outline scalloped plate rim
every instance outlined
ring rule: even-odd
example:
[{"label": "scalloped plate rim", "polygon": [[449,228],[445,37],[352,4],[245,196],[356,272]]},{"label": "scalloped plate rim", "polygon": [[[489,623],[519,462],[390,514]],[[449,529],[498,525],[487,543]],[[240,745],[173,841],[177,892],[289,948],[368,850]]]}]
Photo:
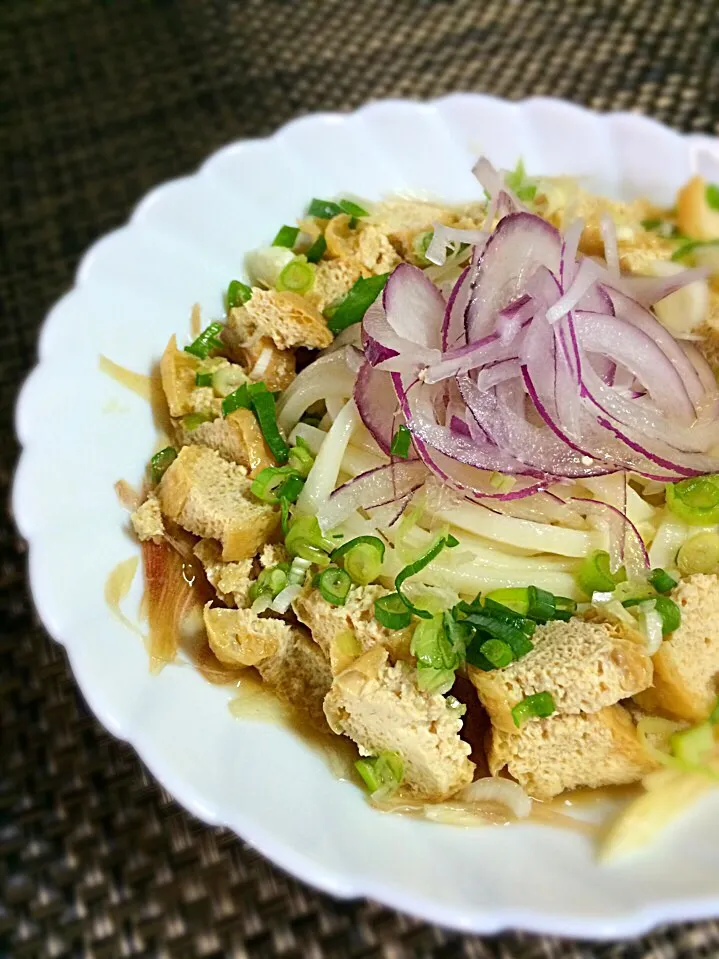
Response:
[{"label": "scalloped plate rim", "polygon": [[[73,649],[73,639],[58,625],[48,633],[66,649],[72,672],[90,709],[111,735],[131,745],[143,763],[185,809],[208,825],[230,829],[285,871],[327,893],[341,898],[370,897],[408,914],[468,933],[491,934],[514,928],[542,934],[601,939],[642,935],[660,923],[704,919],[719,916],[719,894],[659,899],[639,909],[616,913],[612,918],[589,918],[561,911],[543,912],[511,906],[489,912],[479,904],[474,911],[447,909],[428,896],[414,893],[405,894],[395,881],[356,883],[351,876],[331,867],[321,867],[317,861],[273,838],[272,832],[255,819],[243,821],[238,830],[203,806],[195,788],[186,792],[184,786],[173,787],[172,763],[151,754],[139,735],[128,730],[129,718],[115,719],[95,695],[91,683],[84,678],[78,650]],[[15,429],[22,442],[21,426],[29,392],[41,380],[43,368],[51,365],[41,346],[57,310],[66,307],[89,280],[87,276],[98,249],[113,238],[130,231],[165,190],[203,177],[217,160],[240,149],[260,148],[279,140],[291,128],[330,121],[338,124],[350,117],[364,114],[379,106],[384,109],[414,107],[420,110],[440,107],[444,103],[467,99],[484,101],[517,112],[527,105],[542,104],[580,115],[609,120],[627,120],[700,145],[716,145],[716,139],[706,134],[683,134],[646,115],[629,111],[599,112],[569,101],[543,96],[510,101],[488,94],[456,92],[430,100],[398,98],[372,100],[352,111],[311,113],[294,118],[266,137],[238,139],[218,148],[200,163],[194,172],[163,181],[145,194],[135,205],[125,223],[99,236],[81,257],[76,268],[73,285],[51,306],[38,330],[37,361],[24,380],[15,407]],[[38,535],[28,534],[29,521],[22,511],[21,463],[32,445],[31,428],[25,423],[25,437],[12,485],[11,507],[19,532],[28,542],[28,579],[32,590],[31,564],[34,550],[39,550]],[[36,604],[38,617],[45,622]]]}]

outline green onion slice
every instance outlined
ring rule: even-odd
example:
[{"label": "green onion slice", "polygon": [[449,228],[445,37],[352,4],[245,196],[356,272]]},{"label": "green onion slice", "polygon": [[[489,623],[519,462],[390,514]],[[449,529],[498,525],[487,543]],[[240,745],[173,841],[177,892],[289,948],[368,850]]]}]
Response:
[{"label": "green onion slice", "polygon": [[244,384],[222,399],[222,412],[223,416],[227,416],[231,413],[240,408],[251,409],[251,405],[250,396],[248,390],[248,384]]},{"label": "green onion slice", "polygon": [[383,627],[394,630],[402,629],[410,625],[411,619],[411,614],[398,593],[391,593],[375,600],[374,607],[375,618]]},{"label": "green onion slice", "polygon": [[584,559],[577,575],[578,583],[583,592],[590,596],[595,592],[612,592],[619,581],[626,577],[622,570],[613,575],[610,569],[610,558],[607,551],[597,550]]},{"label": "green onion slice", "polygon": [[275,247],[283,247],[293,249],[299,234],[299,228],[287,225],[283,225],[276,235],[271,245]]},{"label": "green onion slice", "polygon": [[648,581],[658,593],[668,593],[677,586],[677,581],[672,577],[662,568],[655,568],[648,577]]},{"label": "green onion slice", "polygon": [[207,373],[197,372],[195,376],[195,385],[199,387],[212,387],[213,373]]},{"label": "green onion slice", "polygon": [[367,585],[375,580],[380,574],[385,553],[385,544],[380,538],[373,536],[361,536],[353,539],[335,549],[331,557],[335,562],[340,558],[344,559],[344,566],[354,582],[360,585]]},{"label": "green onion slice", "polygon": [[273,599],[287,586],[290,567],[289,563],[284,562],[273,567],[262,570],[257,579],[251,586],[249,592],[249,597],[252,602],[261,594],[266,593],[272,596]]},{"label": "green onion slice", "polygon": [[195,412],[186,415],[182,417],[182,423],[184,428],[188,431],[192,432],[204,423],[209,422],[214,418],[208,413]]},{"label": "green onion slice", "polygon": [[337,334],[344,329],[361,321],[367,311],[384,287],[390,274],[386,273],[366,278],[361,278],[356,281],[350,290],[333,311],[328,321],[328,326],[332,333]]},{"label": "green onion slice", "polygon": [[709,722],[713,725],[719,724],[719,696],[715,705],[709,717]]},{"label": "green onion slice", "polygon": [[719,185],[711,183],[707,185],[705,192],[705,197],[707,205],[714,210],[719,210]]},{"label": "green onion slice", "polygon": [[[300,491],[303,485],[302,480],[290,465],[278,467],[267,467],[258,474],[252,482],[251,491],[260,501],[273,505],[278,504],[283,494],[283,489],[291,479],[296,478],[300,480]],[[294,502],[290,495],[284,494],[285,498],[290,502]]]},{"label": "green onion slice", "polygon": [[678,568],[685,576],[697,573],[713,574],[719,570],[719,534],[713,531],[707,531],[695,534],[684,543],[678,551],[676,560]]},{"label": "green onion slice", "polygon": [[689,240],[676,249],[671,256],[671,261],[680,261],[691,255],[696,249],[710,248],[719,246],[719,240]]},{"label": "green onion slice", "polygon": [[455,678],[455,671],[452,669],[437,669],[430,667],[417,666],[417,683],[419,688],[431,694],[438,694],[443,695],[448,692],[454,684]]},{"label": "green onion slice", "polygon": [[670,634],[680,627],[681,623],[681,612],[679,606],[667,596],[657,596],[654,601],[655,605],[655,609],[661,617],[662,621],[662,631],[664,635]]},{"label": "green onion slice", "polygon": [[482,643],[480,650],[482,654],[491,664],[495,668],[502,668],[510,664],[514,659],[512,651],[509,645],[501,640],[495,639],[489,639]]},{"label": "green onion slice", "polygon": [[668,484],[666,488],[666,499],[669,509],[681,519],[691,525],[712,525],[719,522],[719,475],[711,474],[691,478],[676,483]]},{"label": "green onion slice", "polygon": [[218,337],[224,326],[218,322],[213,322],[201,332],[197,338],[189,345],[184,347],[185,351],[201,359],[205,359],[213,349],[222,349],[223,344]]},{"label": "green onion slice", "polygon": [[550,692],[543,692],[528,696],[516,705],[514,707],[511,712],[515,724],[518,728],[522,726],[524,722],[532,718],[545,718],[552,715],[556,709],[553,697]]},{"label": "green onion slice", "polygon": [[177,450],[173,447],[169,446],[161,450],[154,454],[150,461],[151,477],[153,484],[157,484],[171,464],[177,457]]},{"label": "green onion slice", "polygon": [[402,758],[395,752],[386,751],[381,753],[377,757],[361,759],[355,763],[355,767],[370,793],[378,798],[388,798],[401,784],[404,773],[404,764]]},{"label": "green onion slice", "polygon": [[301,294],[309,292],[314,284],[315,278],[315,264],[308,263],[305,256],[297,256],[281,270],[275,287],[279,291],[289,291]]},{"label": "green onion slice", "polygon": [[305,256],[308,262],[315,264],[321,260],[326,250],[327,246],[325,238],[321,233],[314,241],[306,252]]},{"label": "green onion slice", "polygon": [[369,212],[361,206],[353,201],[348,199],[343,199],[339,201],[338,205],[342,212],[349,215],[349,216],[359,218],[369,216]]},{"label": "green onion slice", "polygon": [[[289,447],[280,433],[277,423],[275,400],[274,395],[268,391],[266,386],[262,381],[247,386],[247,393],[253,410],[266,443],[278,463],[282,464],[287,462],[289,457]],[[223,400],[223,413],[225,402]]]},{"label": "green onion slice", "polygon": [[333,550],[334,544],[322,535],[317,518],[312,516],[302,516],[296,518],[292,523],[286,536],[285,545],[290,554],[324,567],[328,566],[330,561],[329,553]]},{"label": "green onion slice", "polygon": [[315,217],[321,219],[330,219],[342,213],[342,209],[337,202],[313,198],[308,207],[308,216]]},{"label": "green onion slice", "polygon": [[401,587],[407,579],[419,572],[432,562],[446,546],[451,547],[459,543],[454,536],[444,536],[437,539],[433,545],[421,556],[414,562],[404,567],[397,575],[395,579],[395,588],[405,604],[413,613],[423,619],[432,619],[432,614],[414,605],[402,592]]},{"label": "green onion slice", "polygon": [[252,288],[248,285],[236,279],[229,283],[226,296],[228,310],[242,305],[251,299],[252,293]]},{"label": "green onion slice", "polygon": [[481,652],[482,641],[488,638],[499,639],[508,645],[515,659],[519,659],[531,652],[535,646],[522,629],[517,625],[504,621],[486,610],[470,613],[464,621],[478,629],[479,635],[474,638],[467,651],[467,661],[472,662],[471,656],[476,652]]},{"label": "green onion slice", "polygon": [[338,567],[330,566],[319,574],[317,585],[321,594],[325,600],[333,605],[338,606],[344,605],[351,587],[351,580],[349,574],[344,570]]},{"label": "green onion slice", "polygon": [[302,437],[298,437],[295,442],[295,445],[289,449],[288,463],[301,477],[306,478],[309,474],[315,460],[308,444]]},{"label": "green onion slice", "polygon": [[390,451],[391,455],[404,459],[408,458],[411,439],[411,434],[408,428],[404,425],[400,425],[394,435],[391,444]]}]

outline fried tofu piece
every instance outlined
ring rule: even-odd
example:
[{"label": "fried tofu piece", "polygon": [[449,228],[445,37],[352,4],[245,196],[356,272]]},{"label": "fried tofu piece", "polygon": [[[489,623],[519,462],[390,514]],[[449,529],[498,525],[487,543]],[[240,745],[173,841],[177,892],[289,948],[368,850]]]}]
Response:
[{"label": "fried tofu piece", "polygon": [[395,250],[404,258],[412,258],[414,254],[414,241],[418,235],[432,230],[435,223],[454,225],[458,218],[457,213],[450,208],[422,200],[398,199],[377,204],[370,216],[365,222],[386,237]]},{"label": "fried tofu piece", "polygon": [[223,562],[220,545],[215,540],[203,539],[195,544],[193,551],[202,564],[208,581],[217,593],[219,599],[230,607],[244,607],[248,605],[249,591],[252,581],[254,561],[250,558],[237,562]]},{"label": "fried tofu piece", "polygon": [[318,262],[313,289],[305,296],[316,307],[318,311],[322,312],[328,307],[344,298],[358,279],[365,274],[356,261],[344,259],[335,259]]},{"label": "fried tofu piece", "polygon": [[280,351],[302,346],[321,350],[330,345],[333,337],[324,318],[307,298],[292,292],[279,292],[272,290],[253,289],[252,297],[242,306],[230,310],[227,326],[237,342],[249,345],[261,337],[269,337]]},{"label": "fried tofu piece", "polygon": [[715,575],[696,574],[680,582],[670,596],[681,610],[681,626],[664,641],[654,657],[654,681],[652,687],[634,698],[648,712],[655,712],[692,723],[702,722],[708,717],[717,700],[719,673],[719,578]]},{"label": "fried tofu piece", "polygon": [[508,732],[496,728],[492,730],[488,761],[493,776],[505,768],[531,796],[541,800],[548,800],[565,791],[581,787],[596,788],[635,782],[656,767],[656,762],[649,757],[640,742],[630,715],[621,705],[611,705],[591,714],[555,715],[545,719],[528,720],[519,730]]},{"label": "fried tofu piece", "polygon": [[190,413],[198,413],[215,419],[221,417],[222,413],[222,398],[216,395],[212,387],[195,387],[189,395],[187,402],[190,408]]},{"label": "fried tofu piece", "polygon": [[299,620],[306,625],[330,662],[334,673],[338,673],[348,666],[350,661],[378,645],[388,650],[391,661],[410,658],[409,650],[413,629],[391,630],[381,625],[374,616],[374,601],[389,592],[384,587],[377,585],[351,587],[344,606],[334,606],[326,601],[317,589],[307,588],[294,600],[293,607]]},{"label": "fried tofu piece", "polygon": [[214,449],[227,460],[249,469],[250,475],[254,476],[264,468],[276,465],[276,461],[265,441],[254,414],[249,410],[241,408],[224,417],[219,417],[201,424],[189,431],[180,419],[174,423],[177,446],[198,445]]},{"label": "fried tofu piece", "polygon": [[163,536],[165,531],[159,501],[152,492],[148,497],[130,516],[131,523],[138,538],[141,542],[151,540],[158,542]]},{"label": "fried tofu piece", "polygon": [[222,560],[236,561],[252,557],[277,534],[281,516],[276,509],[253,498],[250,492],[251,482],[241,467],[224,459],[214,450],[199,446],[186,446],[181,449],[177,457],[166,471],[158,487],[158,494],[162,513],[190,532],[204,538],[217,539],[222,545]]},{"label": "fried tofu piece", "polygon": [[335,733],[347,736],[357,744],[362,755],[373,756],[385,751],[394,751],[400,755],[404,764],[403,787],[415,797],[431,801],[442,801],[473,780],[474,765],[468,758],[470,746],[460,738],[462,721],[453,707],[443,696],[422,691],[417,686],[415,666],[402,661],[389,665],[387,650],[375,647],[335,678],[324,702],[324,710],[330,727]]},{"label": "fried tofu piece", "polygon": [[642,642],[628,638],[620,626],[607,623],[590,623],[573,617],[569,622],[553,621],[537,628],[533,638],[534,650],[504,668],[485,672],[470,665],[469,675],[494,726],[509,733],[517,732],[510,710],[528,696],[547,691],[552,695],[557,712],[563,714],[594,713],[647,688],[652,683],[652,662]]},{"label": "fried tofu piece", "polygon": [[246,347],[239,347],[240,360],[246,368],[250,380],[264,382],[270,392],[284,391],[294,379],[296,374],[296,366],[295,353],[291,350],[280,350],[269,336],[264,336],[256,340]]},{"label": "fried tofu piece", "polygon": [[172,335],[160,360],[160,374],[163,389],[171,416],[176,418],[196,411],[193,406],[192,395],[195,390],[195,377],[198,365],[197,359],[190,354],[177,348],[176,336]]},{"label": "fried tofu piece", "polygon": [[698,240],[711,240],[719,238],[719,213],[708,204],[706,197],[707,182],[700,176],[696,175],[688,181],[678,194],[677,199],[677,223],[682,234]]},{"label": "fried tofu piece", "polygon": [[303,630],[290,626],[284,620],[258,616],[249,609],[231,609],[213,608],[208,604],[203,611],[209,644],[218,659],[228,665],[256,667],[262,678],[281,699],[308,715],[317,727],[326,728],[323,703],[332,681],[329,666],[320,649]]}]

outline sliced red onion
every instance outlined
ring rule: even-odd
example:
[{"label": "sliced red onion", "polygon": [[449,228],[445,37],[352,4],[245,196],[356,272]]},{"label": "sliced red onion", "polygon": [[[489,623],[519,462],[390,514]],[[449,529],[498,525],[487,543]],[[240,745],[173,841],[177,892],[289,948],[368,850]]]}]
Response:
[{"label": "sliced red onion", "polygon": [[583,259],[571,283],[562,295],[546,312],[546,319],[551,325],[577,306],[582,298],[595,283],[599,274],[599,267],[591,259]]},{"label": "sliced red onion", "polygon": [[631,298],[644,307],[649,307],[682,288],[694,282],[707,279],[709,272],[705,267],[687,269],[679,273],[661,277],[643,276],[611,276],[608,272],[606,281],[607,285]]},{"label": "sliced red onion", "polygon": [[360,369],[355,382],[354,397],[361,420],[385,454],[389,456],[399,410],[399,406],[389,373],[374,369],[367,361]]},{"label": "sliced red onion", "polygon": [[487,241],[471,284],[471,290],[465,315],[465,326],[468,342],[484,337],[491,331],[496,313],[523,293],[526,282],[539,266],[544,266],[552,273],[559,273],[562,241],[558,231],[539,217],[526,213],[515,213],[505,216]]},{"label": "sliced red onion", "polygon": [[441,266],[446,262],[447,247],[451,244],[458,244],[465,243],[471,245],[483,244],[489,235],[483,230],[461,229],[447,226],[436,222],[433,226],[433,236],[425,253],[426,259],[435,264]]},{"label": "sliced red onion", "polygon": [[399,337],[429,350],[439,350],[441,343],[440,333],[445,310],[445,302],[440,292],[422,270],[407,263],[401,263],[392,273],[384,288],[382,302],[387,321],[392,329]]},{"label": "sliced red onion", "polygon": [[470,269],[468,266],[461,274],[453,287],[448,299],[444,314],[441,343],[443,351],[455,346],[460,339],[464,337],[464,317],[470,286]]},{"label": "sliced red onion", "polygon": [[404,462],[395,462],[360,474],[334,491],[327,502],[321,507],[317,517],[321,528],[326,531],[334,528],[359,508],[368,509],[394,502],[419,489],[429,476],[425,465],[418,460]]},{"label": "sliced red onion", "polygon": [[621,565],[625,567],[629,579],[645,578],[650,570],[649,557],[644,543],[637,529],[620,509],[607,503],[581,498],[574,498],[570,501],[587,516],[593,516],[608,529],[610,544],[610,568],[614,573]]},{"label": "sliced red onion", "polygon": [[492,200],[497,203],[502,193],[506,196],[513,209],[520,210],[524,209],[523,205],[515,193],[508,188],[503,177],[486,157],[480,157],[472,168],[472,172]]}]

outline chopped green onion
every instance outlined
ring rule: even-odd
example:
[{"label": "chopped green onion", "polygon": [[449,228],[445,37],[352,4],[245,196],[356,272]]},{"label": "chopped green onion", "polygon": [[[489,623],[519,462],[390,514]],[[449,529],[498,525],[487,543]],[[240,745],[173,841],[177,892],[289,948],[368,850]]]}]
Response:
[{"label": "chopped green onion", "polygon": [[709,717],[709,722],[713,725],[719,725],[719,697]]},{"label": "chopped green onion", "polygon": [[679,606],[667,596],[657,596],[654,601],[656,612],[660,615],[662,622],[662,633],[666,635],[670,634],[680,627],[681,623],[681,612]]},{"label": "chopped green onion", "polygon": [[514,588],[502,588],[494,590],[487,594],[486,599],[493,603],[500,604],[514,611],[524,618],[529,608],[529,596],[527,587],[516,587]]},{"label": "chopped green onion", "polygon": [[290,477],[298,475],[291,466],[265,467],[255,478],[252,483],[251,492],[263,502],[274,505],[280,502],[279,491]]},{"label": "chopped green onion", "polygon": [[305,482],[304,478],[296,473],[292,473],[281,486],[278,491],[278,496],[281,502],[285,502],[288,504],[296,502],[304,486]]},{"label": "chopped green onion", "polygon": [[281,528],[283,536],[287,537],[290,527],[290,503],[288,499],[284,497],[280,498],[281,522]]},{"label": "chopped green onion", "polygon": [[222,402],[222,415],[227,416],[231,413],[240,408],[251,409],[251,405],[250,396],[248,390],[248,384],[243,384],[237,389],[225,397]]},{"label": "chopped green onion", "polygon": [[411,434],[408,428],[404,425],[400,425],[394,435],[391,443],[390,454],[394,456],[405,459],[408,457],[409,453],[411,438]]},{"label": "chopped green onion", "polygon": [[333,311],[331,316],[328,320],[328,327],[332,333],[337,334],[344,329],[361,321],[367,311],[384,287],[390,274],[386,273],[366,278],[359,278]]},{"label": "chopped green onion", "polygon": [[577,607],[577,602],[571,598],[559,596],[555,596],[555,619],[567,621],[576,613]]},{"label": "chopped green onion", "polygon": [[283,225],[280,229],[272,242],[272,246],[277,247],[293,248],[299,234],[299,228],[287,225]]},{"label": "chopped green onion", "polygon": [[302,516],[296,518],[292,523],[285,540],[285,545],[289,553],[324,567],[329,565],[330,559],[328,554],[332,551],[334,544],[322,535],[317,518],[313,516]]},{"label": "chopped green onion", "polygon": [[611,598],[620,602],[627,608],[634,606],[648,600],[653,600],[656,596],[656,591],[648,580],[633,579],[620,583],[615,587]]},{"label": "chopped green onion", "polygon": [[590,596],[595,592],[611,592],[622,579],[626,578],[623,569],[614,574],[610,570],[610,557],[606,551],[596,550],[583,560],[577,576],[578,583],[583,592]]},{"label": "chopped green onion", "polygon": [[349,574],[344,570],[337,567],[329,567],[321,572],[319,576],[317,585],[321,594],[325,600],[333,605],[338,606],[344,605],[351,587],[351,580]]},{"label": "chopped green onion", "polygon": [[705,758],[707,753],[714,748],[714,736],[712,726],[708,721],[691,728],[673,733],[670,738],[670,744],[672,753],[677,759],[695,766],[700,765]]},{"label": "chopped green onion", "polygon": [[252,296],[252,288],[248,285],[238,280],[232,280],[228,286],[226,297],[227,301],[227,308],[230,309],[238,307],[250,300]]},{"label": "chopped green onion", "polygon": [[[275,400],[274,395],[268,391],[266,386],[262,381],[246,387],[251,405],[266,443],[278,463],[287,463],[289,456],[289,447],[280,433],[277,423]],[[223,402],[223,413],[225,403],[228,397]]]},{"label": "chopped green onion", "polygon": [[716,573],[719,569],[719,534],[712,531],[706,531],[693,536],[682,545],[677,554],[676,562],[679,570],[685,575],[690,575],[696,573]]},{"label": "chopped green onion", "polygon": [[288,585],[290,567],[289,563],[284,562],[270,568],[263,569],[260,573],[257,579],[251,586],[249,592],[249,598],[252,602],[261,594],[266,593],[271,595],[273,599]]},{"label": "chopped green onion", "polygon": [[177,450],[173,447],[169,446],[161,450],[154,454],[150,461],[151,477],[153,484],[158,484],[166,470],[177,457]]},{"label": "chopped green onion", "polygon": [[314,284],[315,278],[315,266],[307,262],[305,256],[297,256],[282,269],[277,280],[276,287],[277,291],[289,291],[301,294],[309,292]]},{"label": "chopped green onion", "polygon": [[279,467],[268,467],[262,470],[254,479],[251,488],[252,493],[260,500],[271,505],[275,505],[285,499],[289,504],[296,501],[304,485],[304,480],[290,465]]},{"label": "chopped green onion", "polygon": [[527,176],[522,158],[520,158],[514,170],[505,174],[505,184],[516,194],[518,198],[524,202],[529,202],[534,200],[538,185]]},{"label": "chopped green onion", "polygon": [[326,250],[327,246],[325,238],[321,233],[310,246],[305,255],[308,262],[314,264],[320,261]]},{"label": "chopped green onion", "polygon": [[197,372],[195,375],[195,385],[199,387],[211,387],[212,385],[213,373],[205,373]]},{"label": "chopped green onion", "polygon": [[516,484],[516,478],[495,471],[490,474],[490,483],[492,487],[503,493],[510,492]]},{"label": "chopped green onion", "polygon": [[340,558],[344,558],[344,567],[354,582],[364,586],[368,585],[380,575],[385,552],[385,543],[376,536],[359,536],[343,544],[333,551],[331,558],[335,561]]},{"label": "chopped green onion", "polygon": [[416,656],[419,665],[438,669],[448,669],[455,670],[459,665],[462,657],[459,650],[455,649],[446,631],[443,614],[437,614],[431,618],[418,623],[414,631],[410,646],[410,652]]},{"label": "chopped green onion", "polygon": [[457,545],[456,537],[439,537],[430,548],[414,562],[404,567],[395,578],[395,588],[405,604],[411,611],[421,618],[426,619],[431,619],[430,613],[415,606],[402,592],[401,587],[407,579],[419,572],[435,559],[445,546]]},{"label": "chopped green onion", "polygon": [[705,191],[706,204],[713,210],[719,210],[719,185],[713,184],[708,184]]},{"label": "chopped green onion", "polygon": [[552,715],[555,711],[556,707],[551,693],[547,692],[543,692],[528,696],[512,708],[512,715],[515,725],[519,728],[523,723],[532,718],[545,718]]},{"label": "chopped green onion", "polygon": [[401,784],[404,773],[404,764],[402,758],[395,752],[386,751],[381,753],[376,757],[360,759],[355,763],[355,767],[365,784],[368,790],[372,795],[379,794],[376,798],[388,798]]},{"label": "chopped green onion", "polygon": [[410,625],[411,619],[411,613],[407,608],[398,593],[391,593],[375,600],[374,607],[375,618],[383,627],[394,630],[404,628]]},{"label": "chopped green onion", "polygon": [[528,605],[527,618],[539,623],[544,623],[554,618],[555,614],[555,599],[552,593],[533,586],[528,586]]},{"label": "chopped green onion", "polygon": [[220,349],[224,346],[218,337],[224,326],[218,322],[213,322],[204,330],[199,335],[191,344],[184,347],[185,351],[201,359],[205,359],[213,349]]},{"label": "chopped green onion", "polygon": [[369,212],[363,208],[363,207],[352,201],[347,199],[343,199],[339,201],[338,205],[343,212],[353,217],[359,218],[369,216]]},{"label": "chopped green onion", "polygon": [[681,235],[676,224],[664,219],[654,218],[640,221],[642,228],[650,232],[654,232],[663,237],[669,239],[680,239]]},{"label": "chopped green onion", "polygon": [[670,576],[663,568],[655,568],[648,577],[648,581],[658,593],[668,593],[677,586],[677,581]]},{"label": "chopped green onion", "polygon": [[696,477],[666,485],[666,497],[667,505],[671,511],[681,519],[691,525],[710,525],[719,522],[719,475],[712,474]]},{"label": "chopped green onion", "polygon": [[484,606],[478,606],[468,612],[467,616],[474,614],[476,612],[487,614],[499,621],[510,624],[523,632],[527,637],[531,638],[536,630],[536,623],[526,617],[519,614],[515,611],[495,601],[488,595],[485,600]]},{"label": "chopped green onion", "polygon": [[288,463],[301,477],[306,478],[309,474],[315,460],[308,444],[302,437],[298,437],[295,442],[294,446],[290,448],[289,452]]},{"label": "chopped green onion", "polygon": [[477,628],[479,632],[468,648],[467,653],[467,661],[472,662],[471,656],[476,652],[481,652],[481,646],[485,639],[490,638],[498,639],[509,645],[515,659],[519,659],[531,652],[535,647],[522,628],[499,617],[486,609],[480,611],[476,611],[468,615],[464,621]]},{"label": "chopped green onion", "polygon": [[322,417],[318,415],[308,414],[304,414],[300,421],[304,424],[319,428],[320,422],[321,424]]},{"label": "chopped green onion", "polygon": [[212,375],[212,386],[216,394],[221,397],[226,397],[248,381],[247,375],[241,367],[237,365],[231,364],[218,368]]},{"label": "chopped green onion", "polygon": [[710,248],[719,246],[719,240],[689,240],[676,249],[671,256],[671,261],[681,261],[698,249]]},{"label": "chopped green onion", "polygon": [[514,659],[512,651],[508,644],[500,640],[494,639],[488,639],[480,647],[481,652],[491,664],[494,668],[503,668],[510,664]]},{"label": "chopped green onion", "polygon": [[430,694],[438,694],[442,695],[448,692],[453,687],[455,679],[455,671],[451,669],[436,669],[432,667],[417,667],[417,684],[420,689]]},{"label": "chopped green onion", "polygon": [[335,202],[313,198],[308,207],[308,216],[315,217],[321,219],[330,219],[342,213],[342,208]]},{"label": "chopped green onion", "polygon": [[209,413],[195,412],[186,415],[182,417],[182,422],[183,426],[187,431],[192,432],[204,423],[209,422],[214,418]]}]

